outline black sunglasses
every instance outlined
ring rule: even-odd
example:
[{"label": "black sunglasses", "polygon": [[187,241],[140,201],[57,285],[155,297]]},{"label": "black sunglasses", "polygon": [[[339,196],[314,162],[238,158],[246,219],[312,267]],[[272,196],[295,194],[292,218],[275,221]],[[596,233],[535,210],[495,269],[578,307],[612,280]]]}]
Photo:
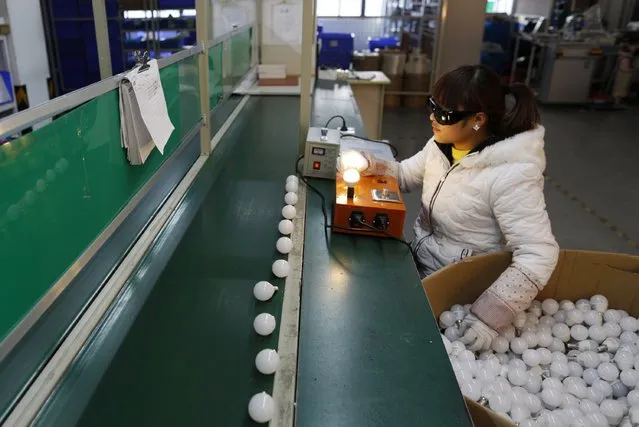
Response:
[{"label": "black sunglasses", "polygon": [[429,108],[437,122],[442,125],[452,125],[457,123],[471,116],[477,112],[465,111],[456,111],[447,109],[443,107],[436,102],[432,96],[428,96],[428,102]]}]

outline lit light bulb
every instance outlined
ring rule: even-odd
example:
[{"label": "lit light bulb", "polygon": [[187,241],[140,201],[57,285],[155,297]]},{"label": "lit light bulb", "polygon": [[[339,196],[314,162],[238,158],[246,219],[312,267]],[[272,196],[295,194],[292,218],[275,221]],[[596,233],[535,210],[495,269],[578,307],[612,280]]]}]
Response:
[{"label": "lit light bulb", "polygon": [[267,423],[273,418],[275,410],[275,403],[272,397],[264,391],[253,396],[250,400],[248,406],[248,411],[251,418],[258,423]]},{"label": "lit light bulb", "polygon": [[587,385],[592,386],[594,382],[600,379],[596,369],[592,368],[586,368],[588,369],[584,369],[582,376]]},{"label": "lit light bulb", "polygon": [[592,325],[589,329],[589,335],[591,339],[598,343],[601,343],[608,337],[605,330],[603,326],[597,325]]},{"label": "lit light bulb", "polygon": [[278,225],[278,229],[280,233],[286,235],[290,235],[293,231],[294,227],[293,222],[287,219],[283,219]]},{"label": "lit light bulb", "polygon": [[566,324],[570,327],[575,326],[573,325],[581,324],[584,320],[584,313],[580,310],[576,308],[571,310],[566,313]]},{"label": "lit light bulb", "polygon": [[339,163],[343,166],[345,170],[350,168],[360,171],[362,171],[368,168],[368,160],[359,151],[351,150],[346,150],[340,153]]},{"label": "lit light bulb", "polygon": [[282,237],[277,240],[276,245],[276,249],[282,254],[287,254],[292,250],[293,246],[292,240],[288,237]]},{"label": "lit light bulb", "polygon": [[542,303],[541,307],[544,314],[552,316],[553,315],[559,310],[559,305],[557,301],[553,299],[547,299],[542,302]]},{"label": "lit light bulb", "polygon": [[554,336],[564,342],[568,342],[570,339],[570,329],[566,324],[562,323],[557,323],[552,326],[552,332]]},{"label": "lit light bulb", "polygon": [[527,349],[528,349],[528,345],[526,341],[522,338],[518,337],[516,337],[512,339],[510,343],[510,347],[513,353],[520,355]]},{"label": "lit light bulb", "polygon": [[292,192],[294,193],[298,191],[299,187],[299,186],[298,182],[292,180],[287,182],[286,181],[285,188],[286,192]]},{"label": "lit light bulb", "polygon": [[266,336],[271,334],[274,330],[276,326],[276,321],[274,316],[268,313],[262,313],[257,315],[253,323],[254,328],[257,333],[262,336]]},{"label": "lit light bulb", "polygon": [[256,357],[255,362],[256,367],[260,373],[267,375],[273,374],[277,369],[279,365],[280,358],[276,350],[270,349],[263,349],[258,353]]},{"label": "lit light bulb", "polygon": [[272,267],[272,271],[275,276],[279,278],[283,278],[287,277],[290,272],[290,267],[288,261],[284,260],[277,260],[273,263]]},{"label": "lit light bulb", "polygon": [[289,192],[285,194],[285,198],[284,199],[286,204],[289,205],[296,205],[296,204],[298,201],[298,195],[294,192]]},{"label": "lit light bulb", "polygon": [[623,417],[623,410],[622,405],[615,401],[610,399],[606,399],[600,404],[600,408],[601,412],[606,418],[610,426],[618,425]]},{"label": "lit light bulb", "polygon": [[345,181],[347,185],[351,186],[359,182],[360,178],[360,174],[357,169],[350,168],[352,169],[348,169],[343,173],[343,177],[344,183]]},{"label": "lit light bulb", "polygon": [[587,328],[581,324],[576,324],[571,327],[570,333],[573,339],[577,340],[578,341],[583,341],[587,339],[588,337],[589,332]]},{"label": "lit light bulb", "polygon": [[260,301],[267,301],[272,298],[273,294],[278,290],[278,287],[274,286],[270,283],[266,281],[261,281],[255,284],[253,289],[253,293],[256,299]]},{"label": "lit light bulb", "polygon": [[584,323],[589,326],[598,325],[602,325],[603,323],[603,317],[601,313],[597,311],[593,310],[591,310],[584,313]]},{"label": "lit light bulb", "polygon": [[282,212],[282,216],[286,219],[290,220],[296,217],[296,208],[291,205],[287,205],[283,207]]}]

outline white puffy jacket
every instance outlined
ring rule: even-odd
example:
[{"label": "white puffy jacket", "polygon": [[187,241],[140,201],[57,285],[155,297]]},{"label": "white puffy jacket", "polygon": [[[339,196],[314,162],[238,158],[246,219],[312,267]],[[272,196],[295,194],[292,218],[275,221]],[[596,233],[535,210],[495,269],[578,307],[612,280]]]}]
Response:
[{"label": "white puffy jacket", "polygon": [[552,232],[543,194],[545,161],[544,146],[544,128],[540,125],[536,129],[522,133],[487,146],[478,152],[471,152],[453,166],[433,138],[429,140],[423,150],[414,156],[392,166],[404,192],[422,188],[422,209],[414,227],[415,237],[413,244],[421,274],[425,276],[441,268],[471,255],[508,250],[513,252],[512,264],[499,278],[472,306],[472,312],[495,330],[511,323],[515,313],[526,309],[539,291],[546,285],[557,263],[559,249]]}]

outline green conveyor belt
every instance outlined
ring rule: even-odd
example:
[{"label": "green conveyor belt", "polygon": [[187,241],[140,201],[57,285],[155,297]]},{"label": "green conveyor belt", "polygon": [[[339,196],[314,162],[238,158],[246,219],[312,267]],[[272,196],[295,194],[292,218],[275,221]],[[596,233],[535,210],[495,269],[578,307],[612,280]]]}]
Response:
[{"label": "green conveyor belt", "polygon": [[[253,425],[247,413],[247,403],[255,392],[272,390],[272,376],[261,375],[254,367],[255,354],[263,348],[277,348],[277,334],[264,338],[258,336],[252,329],[253,318],[262,311],[280,316],[282,291],[266,304],[256,301],[252,293],[253,285],[260,280],[269,280],[283,288],[283,281],[272,277],[271,264],[278,256],[275,247],[283,202],[285,177],[293,172],[297,152],[299,129],[299,99],[286,97],[251,98],[235,127],[237,133],[221,142],[230,153],[218,166],[220,174],[209,189],[194,185],[193,191],[207,191],[202,204],[92,396],[77,425],[90,427],[165,426],[230,426]],[[209,164],[201,175],[206,176],[213,166]]]}]

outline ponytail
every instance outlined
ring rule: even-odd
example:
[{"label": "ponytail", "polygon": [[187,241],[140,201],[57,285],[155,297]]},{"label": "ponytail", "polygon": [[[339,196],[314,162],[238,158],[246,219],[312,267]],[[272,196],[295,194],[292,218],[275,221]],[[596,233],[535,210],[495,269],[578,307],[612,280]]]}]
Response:
[{"label": "ponytail", "polygon": [[501,122],[500,133],[503,137],[509,137],[527,131],[534,129],[540,122],[540,114],[537,106],[537,102],[534,94],[530,88],[524,84],[516,83],[505,87],[504,86],[505,96],[512,95],[515,100],[514,106],[510,110],[506,111]]}]

